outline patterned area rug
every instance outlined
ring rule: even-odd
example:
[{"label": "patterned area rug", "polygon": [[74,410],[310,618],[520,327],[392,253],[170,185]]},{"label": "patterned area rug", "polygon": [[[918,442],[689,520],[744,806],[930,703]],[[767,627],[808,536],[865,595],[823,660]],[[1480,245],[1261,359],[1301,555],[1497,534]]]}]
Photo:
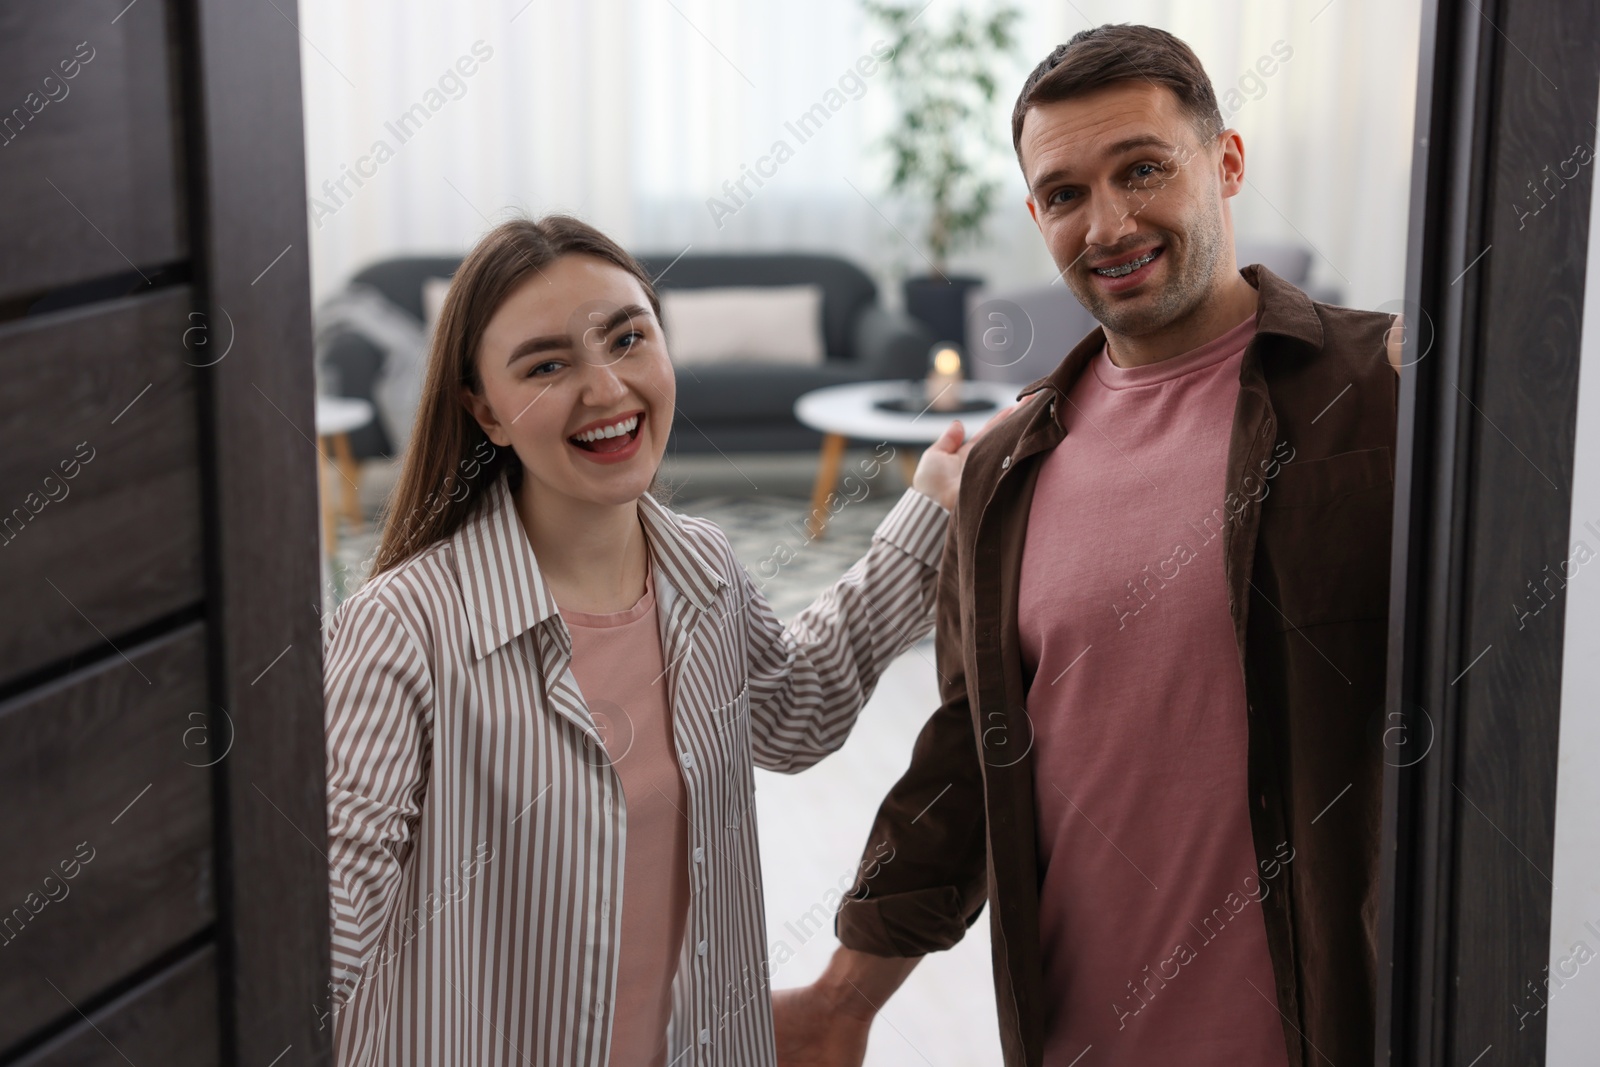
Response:
[{"label": "patterned area rug", "polygon": [[673,503],[676,510],[712,520],[725,532],[757,589],[764,594],[780,620],[788,621],[839,578],[870,546],[872,533],[899,497],[899,488],[884,486],[884,492],[870,492],[858,501],[843,500],[820,538],[810,538],[805,524],[810,502],[777,496],[711,497]]},{"label": "patterned area rug", "polygon": [[[810,508],[808,500],[777,494],[726,495],[696,495],[685,485],[670,502],[675,511],[712,520],[725,532],[757,588],[765,595],[780,620],[788,621],[842,575],[870,546],[872,532],[904,491],[894,474],[881,474],[876,480],[860,483],[865,489],[833,500],[834,511],[821,538],[811,538],[804,523]],[[395,471],[387,464],[368,462],[363,469],[361,495],[366,522],[360,531],[343,526],[332,559],[324,561],[322,611],[325,618],[367,579],[379,537],[372,520],[393,482]]]}]

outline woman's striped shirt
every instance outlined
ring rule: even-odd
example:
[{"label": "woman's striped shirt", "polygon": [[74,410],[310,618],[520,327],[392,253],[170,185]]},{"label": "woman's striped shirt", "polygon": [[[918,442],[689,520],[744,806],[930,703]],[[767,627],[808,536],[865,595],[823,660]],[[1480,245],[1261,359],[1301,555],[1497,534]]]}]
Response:
[{"label": "woman's striped shirt", "polygon": [[[334,1024],[338,1063],[347,1067],[606,1066],[617,963],[627,816],[620,781],[570,669],[570,636],[537,566],[505,479],[499,479],[457,533],[369,583],[338,607],[325,646]],[[932,628],[935,579],[949,513],[927,497],[909,490],[878,527],[869,552],[785,629],[713,523],[673,513],[647,495],[639,509],[656,568],[658,614],[674,719],[674,739],[688,795],[690,908],[674,987],[669,1064],[770,1065],[774,1059],[751,765],[788,773],[808,767],[841,746],[886,664]]]}]

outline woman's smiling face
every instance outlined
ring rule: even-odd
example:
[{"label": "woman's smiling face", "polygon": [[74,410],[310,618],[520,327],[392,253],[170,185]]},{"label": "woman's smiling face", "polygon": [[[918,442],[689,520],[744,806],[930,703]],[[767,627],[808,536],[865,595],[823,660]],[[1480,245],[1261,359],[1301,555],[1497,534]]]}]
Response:
[{"label": "woman's smiling face", "polygon": [[674,410],[675,380],[659,323],[637,278],[601,257],[569,252],[535,273],[504,300],[485,328],[476,357],[481,393],[463,389],[463,398],[493,444],[514,449],[524,469],[525,490],[578,503],[622,505],[646,493],[664,453]]}]

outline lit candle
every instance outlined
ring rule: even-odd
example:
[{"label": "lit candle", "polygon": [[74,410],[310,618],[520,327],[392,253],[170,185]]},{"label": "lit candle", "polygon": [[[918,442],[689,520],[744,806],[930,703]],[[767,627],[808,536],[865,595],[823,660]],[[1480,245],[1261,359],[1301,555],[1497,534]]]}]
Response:
[{"label": "lit candle", "polygon": [[943,343],[936,346],[931,354],[930,369],[925,385],[925,401],[932,410],[948,411],[957,409],[962,401],[960,388],[962,363],[959,349],[954,345]]}]

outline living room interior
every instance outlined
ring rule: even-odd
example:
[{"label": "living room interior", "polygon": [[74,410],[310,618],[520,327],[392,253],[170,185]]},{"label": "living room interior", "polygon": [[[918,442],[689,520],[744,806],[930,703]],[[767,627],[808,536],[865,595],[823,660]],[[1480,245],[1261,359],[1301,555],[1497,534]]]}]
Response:
[{"label": "living room interior", "polygon": [[[410,428],[430,333],[456,265],[479,236],[507,217],[570,213],[601,228],[638,257],[660,290],[679,396],[660,491],[675,509],[718,522],[780,619],[792,617],[865,551],[874,528],[902,492],[914,457],[953,416],[975,428],[1046,372],[1096,324],[1059,278],[1030,217],[1008,133],[1012,101],[1028,70],[1057,43],[1101,22],[1140,22],[1168,29],[1192,45],[1211,74],[1225,118],[1247,145],[1247,183],[1232,205],[1238,264],[1260,263],[1321,300],[1369,310],[1402,311],[1419,5],[1293,0],[1005,2],[744,4],[723,0],[503,0],[393,7],[363,1],[299,7],[323,532],[323,617],[366,579]],[[800,778],[756,772],[774,987],[810,982],[833,950],[832,915],[881,796],[906,765],[916,733],[939,700],[930,638],[891,667],[845,748]],[[879,1065],[997,1062],[987,925],[979,922],[957,948],[923,964],[884,1013],[866,1062]]]}]

